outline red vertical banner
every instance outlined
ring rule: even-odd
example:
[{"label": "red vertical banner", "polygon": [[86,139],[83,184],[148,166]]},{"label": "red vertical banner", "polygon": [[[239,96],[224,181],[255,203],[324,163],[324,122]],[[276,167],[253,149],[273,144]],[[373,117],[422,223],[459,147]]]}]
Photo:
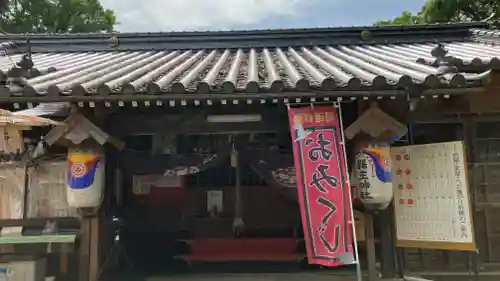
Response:
[{"label": "red vertical banner", "polygon": [[308,260],[310,264],[318,264],[324,266],[338,266],[348,263],[353,263],[354,259],[351,220],[351,199],[349,195],[349,186],[347,182],[347,175],[344,152],[337,110],[332,106],[315,107],[289,108],[288,112],[294,152],[294,162],[296,170],[297,188]]}]

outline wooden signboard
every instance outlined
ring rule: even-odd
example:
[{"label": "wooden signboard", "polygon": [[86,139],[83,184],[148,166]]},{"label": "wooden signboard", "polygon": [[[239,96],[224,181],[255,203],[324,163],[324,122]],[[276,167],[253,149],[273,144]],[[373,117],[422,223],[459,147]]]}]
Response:
[{"label": "wooden signboard", "polygon": [[391,148],[391,155],[393,166],[393,180],[396,228],[397,239],[396,243],[397,247],[436,249],[449,250],[476,251],[474,235],[465,157],[463,142],[452,142]]}]

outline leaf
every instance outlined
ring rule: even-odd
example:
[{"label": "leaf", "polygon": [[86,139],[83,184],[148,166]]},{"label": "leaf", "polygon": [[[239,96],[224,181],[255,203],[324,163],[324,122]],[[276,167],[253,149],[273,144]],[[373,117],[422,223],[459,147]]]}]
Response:
[{"label": "leaf", "polygon": [[4,13],[8,10],[9,4],[9,0],[0,0],[0,13]]},{"label": "leaf", "polygon": [[[22,33],[51,32],[49,33],[94,32],[111,31],[116,23],[116,17],[113,11],[108,9],[104,9],[98,0],[18,0],[14,1],[0,0],[0,24],[5,32]],[[4,11],[2,8],[2,3],[6,3]]]},{"label": "leaf", "polygon": [[500,19],[500,1],[496,0],[428,0],[424,5],[419,13],[413,14],[405,11],[399,16],[391,20],[380,21],[374,24],[379,26],[386,25],[394,25],[424,23],[468,22],[473,21],[480,21],[485,19],[494,14],[494,16],[491,20],[497,23]]}]

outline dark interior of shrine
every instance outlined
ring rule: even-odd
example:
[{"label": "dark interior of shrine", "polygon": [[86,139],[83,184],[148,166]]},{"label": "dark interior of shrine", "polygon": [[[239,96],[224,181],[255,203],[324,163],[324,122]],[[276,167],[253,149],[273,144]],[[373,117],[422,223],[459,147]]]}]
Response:
[{"label": "dark interior of shrine", "polygon": [[[121,215],[123,219],[122,241],[128,254],[136,267],[145,272],[154,273],[197,272],[284,272],[318,268],[307,265],[296,188],[272,185],[252,168],[252,164],[244,161],[239,161],[238,172],[231,164],[231,156],[226,156],[214,166],[195,174],[184,176],[177,187],[150,186],[149,194],[141,195],[134,194],[131,175],[135,173],[157,174],[163,172],[162,168],[149,167],[156,161],[136,161],[134,165],[124,165],[124,177],[125,197]],[[191,154],[201,150],[207,153],[217,153],[216,148],[231,141],[243,142],[247,148],[255,152],[274,153],[278,155],[291,155],[292,151],[289,134],[264,133],[262,134],[241,134],[232,137],[227,134],[179,136],[177,140],[177,154]],[[144,154],[141,160],[156,156],[146,156],[151,149],[151,138],[147,136],[126,138],[128,148],[134,150],[135,156],[141,149]],[[241,187],[242,215],[245,230],[238,234],[234,233],[233,224],[236,217],[236,187],[238,180]],[[222,204],[215,213],[207,205],[210,191],[219,191],[222,195]],[[293,161],[287,164],[293,167]],[[136,170],[129,172],[127,168]]]}]

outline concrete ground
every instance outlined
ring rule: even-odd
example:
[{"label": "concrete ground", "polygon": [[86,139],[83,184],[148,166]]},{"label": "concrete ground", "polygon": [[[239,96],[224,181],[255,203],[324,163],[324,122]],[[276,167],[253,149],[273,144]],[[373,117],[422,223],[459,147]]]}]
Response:
[{"label": "concrete ground", "polygon": [[499,281],[500,279],[500,275],[485,275],[479,276],[476,278],[475,276],[461,275],[434,275],[430,276],[425,276],[426,279],[436,281]]},{"label": "concrete ground", "polygon": [[308,280],[321,281],[357,281],[356,276],[348,274],[322,273],[307,273],[295,272],[293,273],[246,273],[216,274],[209,273],[199,274],[182,274],[150,276],[144,277],[127,275],[127,277],[122,276],[117,278],[109,279],[104,279],[104,281],[304,281]]},{"label": "concrete ground", "polygon": [[254,274],[197,274],[183,275],[164,277],[149,277],[146,281],[223,281],[304,281],[308,280],[321,281],[356,281],[356,276],[345,276],[332,274],[318,273],[256,273]]},{"label": "concrete ground", "polygon": [[[316,271],[299,271],[283,273],[267,273],[263,272],[257,273],[192,273],[166,274],[152,274],[144,275],[137,272],[128,270],[126,271],[118,271],[122,274],[113,278],[105,278],[110,276],[103,277],[100,281],[304,281],[308,280],[321,281],[357,281],[355,270]],[[481,272],[478,278],[465,272],[441,272],[437,273],[431,272],[407,273],[408,276],[421,276],[428,280],[437,281],[500,281],[500,272],[488,271],[490,272]],[[365,275],[363,281],[395,281],[399,279],[369,280]]]},{"label": "concrete ground", "polygon": [[[245,274],[187,274],[167,276],[148,277],[143,281],[304,281],[308,280],[321,281],[357,281],[356,276],[352,275],[320,273],[271,273],[267,274],[265,273]],[[500,281],[500,276],[480,276],[478,280],[473,276],[464,275],[460,276],[454,275],[456,276],[429,276],[425,278],[434,281]],[[399,279],[383,279],[382,281],[395,281]],[[368,281],[365,275],[364,281]]]}]

